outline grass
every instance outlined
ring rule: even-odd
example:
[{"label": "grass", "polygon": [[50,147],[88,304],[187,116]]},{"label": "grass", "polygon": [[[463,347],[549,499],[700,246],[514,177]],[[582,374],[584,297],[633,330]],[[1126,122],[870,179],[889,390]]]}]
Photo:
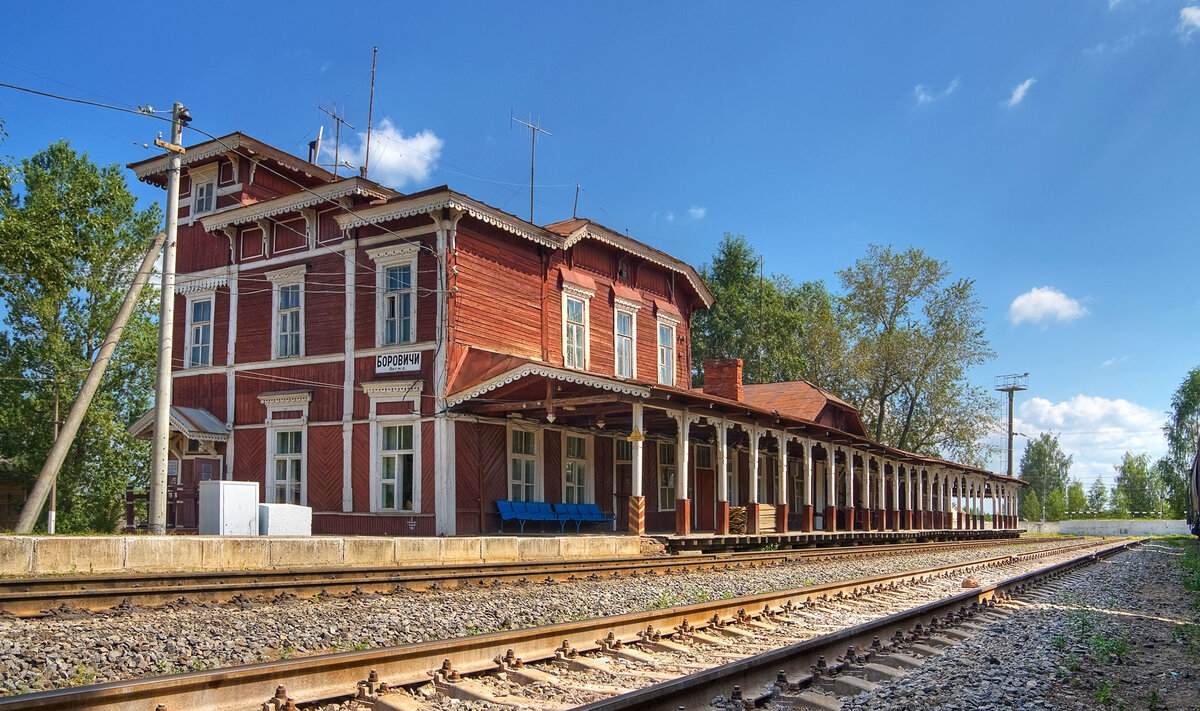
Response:
[{"label": "grass", "polygon": [[1124,634],[1116,637],[1110,637],[1104,634],[1098,633],[1088,639],[1088,644],[1092,655],[1099,663],[1106,664],[1112,659],[1121,660],[1134,650],[1134,646]]},{"label": "grass", "polygon": [[674,594],[665,590],[645,608],[648,610],[664,609],[680,605],[683,601],[682,596]]},{"label": "grass", "polygon": [[74,672],[68,680],[67,685],[72,687],[90,685],[96,683],[97,677],[97,672],[89,666],[84,665],[76,668]]},{"label": "grass", "polygon": [[1119,682],[1115,679],[1109,679],[1100,683],[1095,692],[1095,698],[1097,702],[1106,706],[1112,705],[1115,701],[1114,694]]}]

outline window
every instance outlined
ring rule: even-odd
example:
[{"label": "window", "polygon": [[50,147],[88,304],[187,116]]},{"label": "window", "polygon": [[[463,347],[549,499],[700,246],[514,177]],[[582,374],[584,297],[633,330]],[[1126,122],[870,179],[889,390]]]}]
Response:
[{"label": "window", "polygon": [[510,501],[538,501],[536,472],[537,454],[537,436],[535,432],[513,428],[510,435]]},{"label": "window", "polygon": [[676,447],[675,443],[659,442],[659,511],[675,509],[676,491]]},{"label": "window", "polygon": [[615,373],[618,377],[627,378],[634,378],[634,315],[630,312],[618,310],[615,314]]},{"label": "window", "polygon": [[805,501],[805,498],[808,494],[804,485],[804,476],[800,458],[789,457],[787,461],[787,466],[792,502],[793,507],[798,511]]},{"label": "window", "polygon": [[778,472],[776,468],[776,458],[772,455],[760,453],[758,459],[757,489],[757,503],[767,503],[767,497],[766,484],[768,475],[769,475],[777,493],[778,489]]},{"label": "window", "polygon": [[212,364],[212,317],[213,301],[210,296],[189,301],[187,317],[189,326],[188,327],[187,367],[197,367],[208,366]]},{"label": "window", "polygon": [[586,340],[587,333],[586,316],[586,301],[566,296],[564,315],[564,365],[569,368],[582,369],[586,368],[587,345]]},{"label": "window", "polygon": [[707,445],[695,445],[694,449],[695,469],[713,469],[712,454],[712,448]]},{"label": "window", "polygon": [[277,301],[277,357],[289,357],[301,355],[301,288],[299,283],[279,287]]},{"label": "window", "polygon": [[614,458],[617,463],[632,463],[632,455],[633,443],[622,437],[615,438],[615,453]]},{"label": "window", "polygon": [[569,435],[565,435],[564,452],[564,491],[563,498],[564,502],[572,504],[589,503],[588,491],[589,487],[587,470],[588,466],[588,440],[584,437]]},{"label": "window", "polygon": [[382,510],[415,511],[415,483],[414,460],[413,425],[385,425],[380,428],[379,507]]},{"label": "window", "polygon": [[274,431],[275,443],[273,459],[273,503],[302,504],[301,488],[303,456],[303,432],[300,430]]},{"label": "window", "polygon": [[382,345],[392,345],[412,342],[414,333],[412,318],[413,308],[412,265],[386,267],[384,271],[384,304]]},{"label": "window", "polygon": [[193,209],[192,213],[196,215],[207,213],[213,211],[215,206],[215,193],[216,183],[215,176],[204,182],[193,182],[192,187]]},{"label": "window", "polygon": [[416,296],[417,282],[417,257],[422,245],[415,243],[404,243],[368,250],[368,255],[376,264],[376,300],[377,320],[375,345],[379,347],[411,343],[416,342],[418,300]]},{"label": "window", "polygon": [[727,487],[730,506],[738,505],[739,498],[737,469],[738,455],[737,451],[731,447],[728,448],[726,471]]},{"label": "window", "polygon": [[674,386],[675,364],[675,329],[673,325],[661,322],[658,325],[658,382],[663,385]]}]

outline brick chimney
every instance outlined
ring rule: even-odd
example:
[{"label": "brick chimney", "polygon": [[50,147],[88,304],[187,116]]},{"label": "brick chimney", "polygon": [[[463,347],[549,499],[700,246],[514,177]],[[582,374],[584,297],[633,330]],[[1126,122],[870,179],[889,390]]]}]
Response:
[{"label": "brick chimney", "polygon": [[743,363],[741,359],[728,359],[710,360],[703,362],[702,367],[704,378],[703,391],[707,394],[739,401],[743,401]]}]

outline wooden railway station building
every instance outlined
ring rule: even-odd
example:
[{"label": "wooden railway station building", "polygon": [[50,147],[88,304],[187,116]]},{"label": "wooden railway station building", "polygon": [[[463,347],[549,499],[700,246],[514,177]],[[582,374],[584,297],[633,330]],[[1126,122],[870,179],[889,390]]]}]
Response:
[{"label": "wooden railway station building", "polygon": [[[983,509],[998,513],[988,527],[1015,528],[1017,480],[976,468],[896,450],[869,440],[856,409],[809,382],[743,385],[740,361],[691,362],[690,320],[714,299],[693,267],[638,241],[583,218],[537,226],[443,186],[405,195],[359,176],[342,177],[238,132],[186,149],[179,205],[171,451],[180,487],[215,478],[257,481],[264,501],[310,505],[316,534],[457,535],[498,531],[498,500],[592,503],[616,514],[617,531],[728,534],[733,510],[748,532],[983,528]],[[168,160],[162,156],[129,165],[139,180],[165,186]],[[133,424],[135,434],[150,436],[150,415]],[[704,370],[704,389],[689,387],[697,364]]]}]

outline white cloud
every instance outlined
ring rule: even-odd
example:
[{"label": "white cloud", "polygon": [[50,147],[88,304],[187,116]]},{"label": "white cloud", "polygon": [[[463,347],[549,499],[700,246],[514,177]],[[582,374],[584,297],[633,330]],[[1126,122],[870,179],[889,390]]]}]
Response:
[{"label": "white cloud", "polygon": [[689,217],[694,220],[700,220],[704,218],[707,210],[706,207],[700,206],[691,206],[688,211]]},{"label": "white cloud", "polygon": [[[398,188],[410,182],[418,183],[428,180],[440,155],[444,141],[428,129],[407,137],[386,117],[372,133],[371,140],[369,169],[371,178],[381,183]],[[356,136],[359,145],[343,146],[339,152],[339,159],[344,159],[355,165],[362,165],[366,152],[366,132],[359,132]],[[332,157],[332,145],[328,141],[323,149],[328,156]]]},{"label": "white cloud", "polygon": [[1009,308],[1009,318],[1015,325],[1026,321],[1039,322],[1049,319],[1060,321],[1069,321],[1085,315],[1089,312],[1078,301],[1051,287],[1036,287],[1014,299]]},{"label": "white cloud", "polygon": [[1193,33],[1200,30],[1200,5],[1194,5],[1185,7],[1180,10],[1180,19],[1177,31],[1184,36],[1185,41],[1190,39]]},{"label": "white cloud", "polygon": [[[1166,418],[1165,414],[1123,399],[1110,399],[1079,394],[1068,400],[1055,403],[1037,396],[1019,404],[1013,429],[1031,439],[1043,433],[1058,435],[1060,447],[1074,459],[1070,475],[1088,485],[1099,476],[1110,489],[1114,483],[1114,467],[1127,450],[1135,454],[1149,453],[1153,460],[1165,454],[1165,441],[1160,430]],[[1017,437],[1014,441],[1014,471],[1018,470],[1021,454],[1028,439]],[[992,463],[993,471],[1004,472],[1006,454],[1002,452]],[[993,442],[1006,448],[1006,438],[1002,435]]]},{"label": "white cloud", "polygon": [[1037,82],[1036,78],[1030,77],[1020,84],[1014,89],[1010,98],[1006,101],[1002,102],[1003,107],[1011,108],[1017,106],[1022,102],[1026,94],[1033,84]]},{"label": "white cloud", "polygon": [[673,211],[668,210],[665,214],[665,219],[669,222],[673,222],[675,219],[675,215]]},{"label": "white cloud", "polygon": [[1116,357],[1110,358],[1102,362],[1102,367],[1108,367],[1128,361],[1128,356],[1122,356],[1120,357]]},{"label": "white cloud", "polygon": [[956,78],[949,83],[945,89],[940,92],[936,92],[925,85],[919,84],[914,88],[914,92],[918,105],[923,105],[946,97],[953,93],[959,87],[960,81]]}]

